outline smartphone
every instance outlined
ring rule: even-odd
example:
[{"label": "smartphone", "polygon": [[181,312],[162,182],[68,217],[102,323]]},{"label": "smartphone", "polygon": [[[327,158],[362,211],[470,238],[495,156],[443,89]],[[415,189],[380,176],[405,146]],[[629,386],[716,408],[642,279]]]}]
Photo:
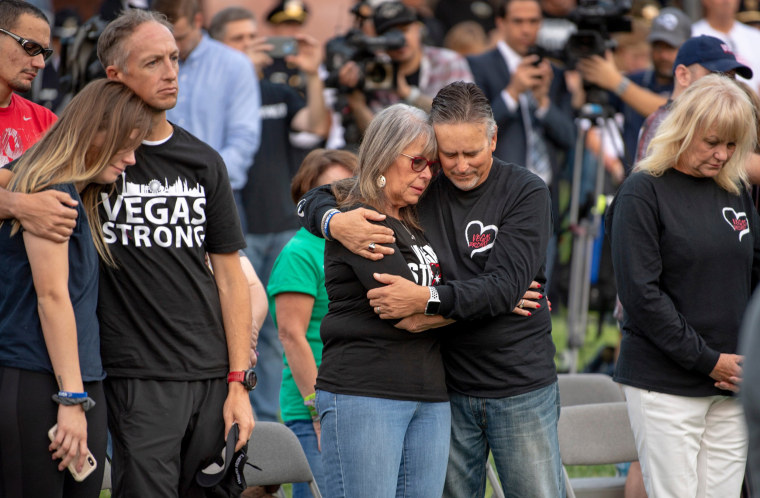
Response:
[{"label": "smartphone", "polygon": [[[81,472],[78,472],[75,467],[76,458],[67,467],[76,481],[81,482],[97,469],[97,462],[92,453],[88,450],[84,465]],[[48,430],[48,436],[51,442],[54,441],[57,428],[57,424]]]},{"label": "smartphone", "polygon": [[288,55],[294,55],[298,53],[298,43],[296,39],[292,37],[277,36],[267,37],[267,43],[275,47],[269,51],[269,55],[274,59],[281,59]]},{"label": "smartphone", "polygon": [[536,67],[540,65],[543,60],[546,51],[542,47],[534,45],[534,46],[529,47],[525,56],[536,55],[539,57],[531,64]]}]

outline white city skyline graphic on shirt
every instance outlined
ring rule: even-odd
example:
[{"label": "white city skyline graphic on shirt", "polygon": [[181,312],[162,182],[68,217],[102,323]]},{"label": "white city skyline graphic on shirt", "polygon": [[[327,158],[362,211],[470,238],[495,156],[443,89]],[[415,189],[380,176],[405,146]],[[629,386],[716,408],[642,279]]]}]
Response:
[{"label": "white city skyline graphic on shirt", "polygon": [[149,248],[157,246],[163,248],[202,247],[205,239],[206,219],[206,205],[205,186],[180,178],[171,182],[166,178],[161,181],[154,178],[145,184],[128,182],[122,172],[122,192],[112,196],[105,192],[101,193],[102,205],[101,221],[104,240],[107,244],[117,244],[142,248]]},{"label": "white city skyline graphic on shirt", "polygon": [[178,178],[172,183],[165,177],[162,184],[158,179],[151,180],[146,184],[141,184],[126,181],[126,175],[122,172],[122,196],[138,196],[142,197],[163,196],[205,197],[205,187],[196,182],[196,187],[190,187],[188,181]]}]

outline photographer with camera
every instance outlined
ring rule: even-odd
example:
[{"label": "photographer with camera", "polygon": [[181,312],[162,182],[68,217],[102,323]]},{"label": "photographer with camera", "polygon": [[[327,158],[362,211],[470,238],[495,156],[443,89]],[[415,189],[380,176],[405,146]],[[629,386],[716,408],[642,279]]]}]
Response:
[{"label": "photographer with camera", "polygon": [[360,65],[353,61],[346,62],[339,70],[339,82],[341,86],[350,89],[348,100],[351,111],[360,131],[364,131],[374,115],[382,109],[398,102],[403,102],[429,112],[432,103],[432,99],[441,88],[455,81],[472,81],[473,77],[466,61],[462,56],[448,49],[427,46],[422,43],[422,25],[413,9],[398,1],[390,1],[378,5],[373,12],[372,19],[376,34],[391,38],[391,30],[403,32],[404,44],[399,48],[390,49],[386,52],[391,61],[394,74],[387,89],[375,89],[367,90],[367,85],[361,81],[368,76],[362,73]]},{"label": "photographer with camera", "polygon": [[633,166],[639,130],[647,117],[665,103],[673,87],[673,66],[679,47],[691,37],[691,22],[688,16],[677,8],[667,7],[653,21],[648,40],[651,46],[652,68],[627,75],[622,74],[616,66],[611,54],[607,52],[604,57],[597,55],[583,58],[577,63],[577,67],[586,82],[594,84],[611,93],[609,102],[612,107],[623,115],[624,164],[627,176]]},{"label": "photographer with camera", "polygon": [[[575,133],[571,95],[565,83],[564,72],[555,67],[546,59],[531,52],[536,44],[538,32],[542,24],[542,12],[538,0],[503,0],[498,9],[496,23],[499,39],[496,48],[477,56],[467,58],[476,81],[490,102],[498,128],[494,155],[506,162],[522,165],[540,177],[552,191],[552,209],[556,220],[559,210],[554,178],[559,176],[567,160],[565,153],[574,147]],[[547,281],[550,281],[556,247],[556,237],[552,236],[547,255]]]},{"label": "photographer with camera", "polygon": [[564,73],[539,55],[530,54],[531,47],[535,46],[538,32],[542,23],[541,7],[537,0],[505,0],[499,7],[495,23],[500,36],[497,47],[483,54],[468,58],[476,82],[490,101],[498,127],[498,139],[494,155],[505,161],[523,165],[543,179],[549,186],[565,162],[560,151],[570,150],[574,144],[575,135],[571,97],[565,84]]}]

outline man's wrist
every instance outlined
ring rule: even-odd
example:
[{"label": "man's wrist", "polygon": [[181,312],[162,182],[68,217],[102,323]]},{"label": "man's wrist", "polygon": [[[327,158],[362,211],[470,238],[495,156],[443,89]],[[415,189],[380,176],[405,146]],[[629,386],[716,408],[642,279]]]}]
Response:
[{"label": "man's wrist", "polygon": [[416,86],[411,86],[407,95],[404,99],[407,104],[411,105],[415,105],[417,101],[421,95],[420,89]]},{"label": "man's wrist", "polygon": [[340,211],[336,208],[332,208],[325,212],[322,218],[321,225],[320,224],[322,234],[325,240],[332,241],[333,239],[330,232],[330,223],[335,215],[340,214]]},{"label": "man's wrist", "polygon": [[512,84],[509,85],[509,86],[505,88],[506,93],[516,101],[519,99],[519,96],[521,92]]},{"label": "man's wrist", "polygon": [[7,205],[7,209],[10,215],[9,219],[10,218],[21,219],[25,211],[23,207],[23,203],[25,200],[25,194],[17,192],[12,192],[8,191],[7,196],[8,201]]},{"label": "man's wrist", "polygon": [[315,79],[321,81],[321,78],[319,78],[319,74],[318,67],[317,69],[312,72],[313,71],[305,71],[301,69],[304,74],[306,77],[306,79],[311,81]]},{"label": "man's wrist", "polygon": [[242,383],[238,382],[228,382],[228,394],[244,394],[247,396],[249,391],[244,387]]},{"label": "man's wrist", "polygon": [[625,92],[631,83],[631,80],[624,76],[623,75],[620,81],[613,90],[615,94],[619,97],[621,97]]},{"label": "man's wrist", "polygon": [[416,311],[427,315],[435,315],[439,313],[440,305],[440,298],[436,288],[433,286],[428,286],[426,287],[422,287],[422,291],[421,295],[424,300],[424,304],[421,309]]}]

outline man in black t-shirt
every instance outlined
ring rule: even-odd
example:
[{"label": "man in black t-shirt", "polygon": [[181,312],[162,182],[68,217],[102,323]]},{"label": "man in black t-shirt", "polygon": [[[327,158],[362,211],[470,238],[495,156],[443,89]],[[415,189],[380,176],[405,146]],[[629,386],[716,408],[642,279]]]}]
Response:
[{"label": "man in black t-shirt", "polygon": [[[370,290],[368,304],[384,319],[402,319],[397,326],[415,332],[442,325],[449,318],[457,322],[439,331],[452,413],[452,436],[444,496],[470,498],[484,495],[487,458],[490,448],[503,487],[516,496],[551,497],[565,496],[557,432],[559,401],[549,309],[545,298],[539,294],[529,313],[511,313],[526,302],[522,296],[533,280],[545,285],[545,254],[552,227],[549,191],[541,179],[521,166],[505,163],[492,155],[497,143],[497,129],[488,100],[474,83],[457,82],[444,87],[432,101],[431,120],[435,131],[443,173],[435,178],[418,205],[419,215],[427,237],[438,256],[445,282],[435,288],[417,285],[398,276],[380,274],[374,277],[386,286]],[[335,201],[313,192],[298,206],[310,231],[333,237],[353,252],[375,260],[392,251],[380,245],[393,242],[392,231],[366,221],[383,219],[376,213],[364,209],[323,216]]]},{"label": "man in black t-shirt", "polygon": [[[237,252],[244,244],[226,168],[219,154],[191,134],[166,120],[166,111],[177,103],[178,50],[170,26],[159,13],[130,9],[106,27],[98,42],[98,56],[109,78],[126,84],[154,110],[151,133],[136,153],[137,167],[125,171],[114,192],[102,198],[101,219],[103,233],[118,267],[101,269],[98,317],[101,325],[101,353],[108,376],[106,388],[110,430],[113,440],[113,487],[115,496],[169,496],[202,497],[204,492],[195,481],[195,473],[217,455],[233,422],[240,428],[236,449],[246,444],[254,424],[244,373],[249,365],[251,318],[248,289]],[[213,268],[213,274],[205,264],[206,253]]]}]

